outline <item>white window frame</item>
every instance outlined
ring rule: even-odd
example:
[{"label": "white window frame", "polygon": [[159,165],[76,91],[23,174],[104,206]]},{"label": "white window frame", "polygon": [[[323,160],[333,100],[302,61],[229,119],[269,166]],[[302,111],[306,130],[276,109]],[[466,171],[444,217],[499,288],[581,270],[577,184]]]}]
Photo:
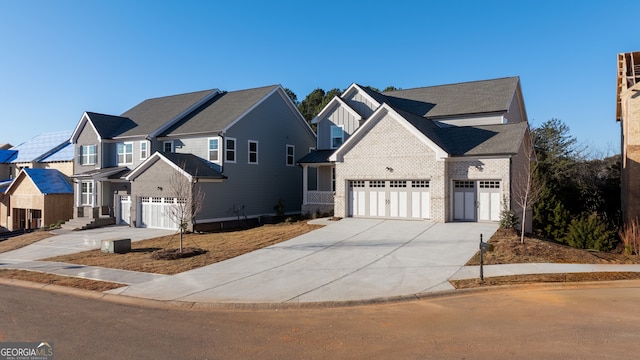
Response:
[{"label": "white window frame", "polygon": [[[95,145],[81,145],[80,148],[80,165],[95,165],[97,160],[97,145],[93,144]],[[90,153],[86,150],[90,149],[90,148],[94,150],[93,153]]]},{"label": "white window frame", "polygon": [[[286,144],[285,157],[285,165],[288,166],[295,166],[295,145]],[[291,154],[289,154],[289,149],[293,149],[292,150]]]},{"label": "white window frame", "polygon": [[[95,185],[93,181],[81,181],[79,185],[80,187],[80,192],[79,190],[80,196],[79,201],[81,206],[93,206],[94,204]],[[84,185],[88,185],[87,192],[86,190],[85,192]],[[84,201],[86,196],[88,201]]]},{"label": "white window frame", "polygon": [[[232,138],[228,137],[230,138],[225,138],[224,142],[225,160],[226,163],[236,163],[237,161],[237,143],[236,138]],[[228,141],[233,143],[233,149],[229,149],[227,145]],[[233,154],[233,160],[229,160],[229,154]]]},{"label": "white window frame", "polygon": [[140,159],[142,160],[146,159],[149,155],[149,145],[148,141],[145,140],[140,142]]},{"label": "white window frame", "polygon": [[[336,149],[340,147],[344,142],[344,126],[342,125],[331,125],[330,130],[330,148],[332,149]],[[334,145],[334,139],[336,139],[339,137],[334,137],[334,129],[340,129],[341,134],[340,135],[340,144],[337,146]]]},{"label": "white window frame", "polygon": [[[219,163],[221,162],[220,139],[219,137],[215,137],[211,138],[208,138],[207,145],[207,157],[209,161],[215,163]],[[211,145],[214,140],[218,143],[217,144],[216,149],[212,150]],[[216,154],[216,159],[212,159],[211,155],[214,150]]]},{"label": "white window frame", "polygon": [[175,152],[174,141],[172,140],[168,141],[164,141],[163,144],[163,152],[168,152],[166,151],[167,145],[168,144],[170,144],[170,150],[169,152],[173,153]]},{"label": "white window frame", "polygon": [[[252,140],[248,140],[247,151],[248,149],[248,159],[247,157],[248,164],[258,164],[259,162],[259,156],[258,158],[259,150],[259,146],[258,141]],[[251,162],[251,155],[255,153],[255,161]],[[255,151],[251,151],[251,145],[255,143]]]},{"label": "white window frame", "polygon": [[[117,159],[118,165],[128,165],[133,164],[133,142],[121,142],[116,144],[117,152]],[[130,147],[130,151],[127,151],[127,147]],[[130,161],[126,158],[130,155]],[[121,156],[123,161],[119,161]],[[123,150],[123,152],[120,151]]]}]

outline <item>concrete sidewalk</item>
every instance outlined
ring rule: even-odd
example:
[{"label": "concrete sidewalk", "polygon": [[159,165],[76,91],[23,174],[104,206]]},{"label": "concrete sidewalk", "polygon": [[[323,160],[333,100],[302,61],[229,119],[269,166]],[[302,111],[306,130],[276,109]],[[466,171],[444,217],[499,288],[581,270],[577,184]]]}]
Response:
[{"label": "concrete sidewalk", "polygon": [[[484,265],[483,270],[484,277],[492,277],[518,275],[537,274],[572,273],[603,272],[640,272],[640,264],[576,264],[554,263],[522,263],[520,264]],[[479,278],[480,266],[464,266],[449,279],[452,280],[457,280]]]}]

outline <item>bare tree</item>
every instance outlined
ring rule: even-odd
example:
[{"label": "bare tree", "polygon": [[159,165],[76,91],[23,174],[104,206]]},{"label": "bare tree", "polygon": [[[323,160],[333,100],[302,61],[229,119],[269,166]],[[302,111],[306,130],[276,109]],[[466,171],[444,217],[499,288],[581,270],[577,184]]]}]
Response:
[{"label": "bare tree", "polygon": [[179,252],[183,253],[183,234],[188,229],[190,224],[193,225],[196,217],[202,209],[204,201],[205,195],[197,184],[196,179],[197,174],[192,176],[185,171],[186,163],[182,163],[178,166],[184,171],[180,172],[175,171],[170,179],[170,187],[171,195],[176,198],[171,205],[169,215],[172,221],[178,226],[180,233],[180,245]]},{"label": "bare tree", "polygon": [[524,244],[525,227],[527,220],[527,210],[541,198],[544,185],[537,174],[538,168],[538,163],[532,137],[530,136],[530,132],[527,131],[523,145],[523,167],[518,171],[514,180],[513,193],[514,201],[521,209],[521,232],[520,243]]}]

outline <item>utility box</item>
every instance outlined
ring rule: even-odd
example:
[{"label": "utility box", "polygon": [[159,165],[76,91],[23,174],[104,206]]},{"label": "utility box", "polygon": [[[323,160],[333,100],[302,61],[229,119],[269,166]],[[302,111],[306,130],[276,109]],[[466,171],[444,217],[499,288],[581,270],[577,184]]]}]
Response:
[{"label": "utility box", "polygon": [[101,249],[103,253],[126,253],[131,251],[131,239],[110,239],[106,240],[101,240]]}]

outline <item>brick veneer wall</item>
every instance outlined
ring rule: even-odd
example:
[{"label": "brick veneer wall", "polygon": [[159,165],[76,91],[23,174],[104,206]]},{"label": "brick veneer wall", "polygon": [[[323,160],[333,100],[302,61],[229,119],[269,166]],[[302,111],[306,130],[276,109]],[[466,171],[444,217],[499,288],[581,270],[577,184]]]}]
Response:
[{"label": "brick veneer wall", "polygon": [[343,161],[337,160],[336,165],[336,175],[335,216],[346,217],[348,209],[348,180],[419,180],[423,179],[430,180],[431,210],[432,221],[445,222],[448,207],[446,202],[445,169],[445,161],[436,159],[435,151],[387,113],[385,117],[368,121],[376,121],[365,136],[344,154]]}]

